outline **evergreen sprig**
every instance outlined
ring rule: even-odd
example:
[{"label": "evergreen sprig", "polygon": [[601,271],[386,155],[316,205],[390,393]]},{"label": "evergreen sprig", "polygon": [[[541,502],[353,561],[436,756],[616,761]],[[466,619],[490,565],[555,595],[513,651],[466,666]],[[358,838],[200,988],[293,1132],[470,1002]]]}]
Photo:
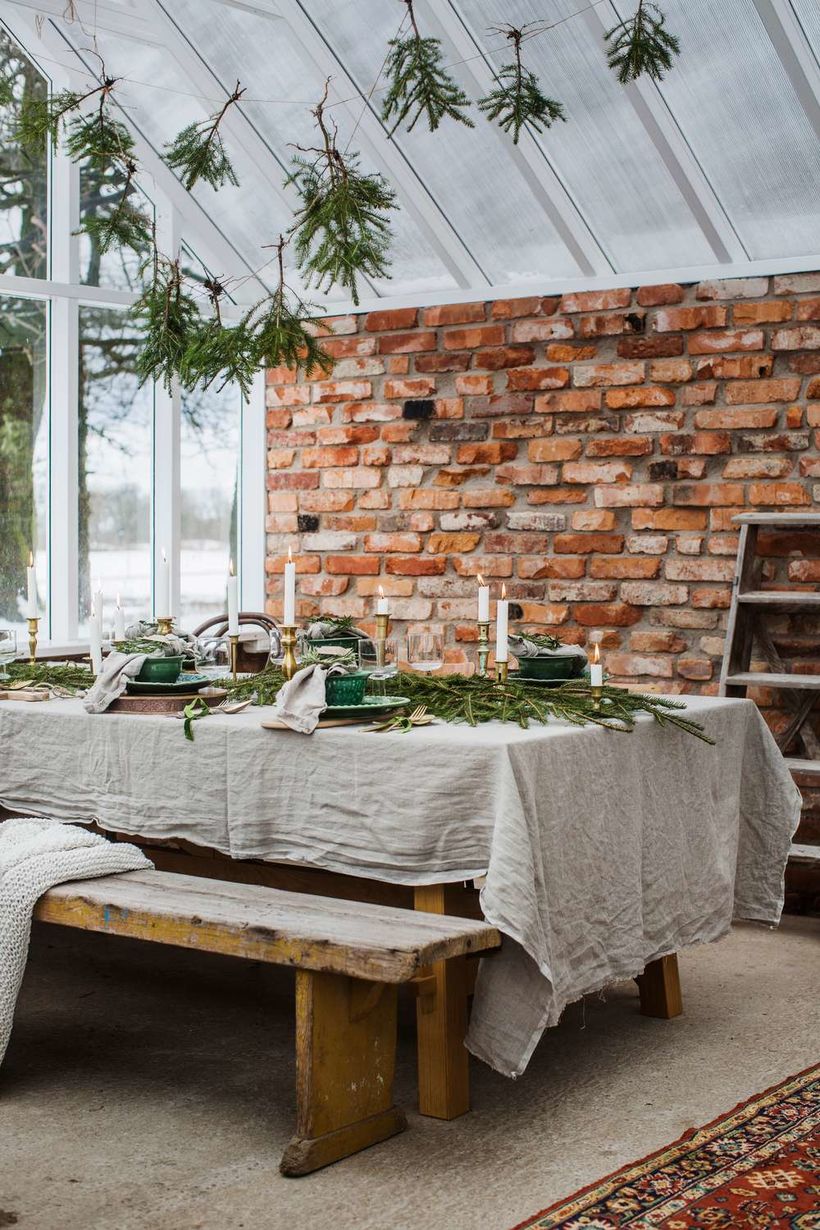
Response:
[{"label": "evergreen sprig", "polygon": [[187,126],[165,147],[164,158],[169,167],[178,173],[186,190],[190,191],[200,179],[216,190],[228,182],[238,187],[239,181],[224,145],[219,128],[228,110],[240,100],[245,91],[237,80],[235,89],[220,110],[205,121],[193,123]]},{"label": "evergreen sprig", "polygon": [[254,338],[254,359],[256,366],[271,367],[283,366],[304,371],[308,377],[315,371],[329,372],[333,366],[333,359],[321,346],[319,335],[329,327],[311,314],[311,306],[289,292],[284,275],[284,258],[285,238],[280,236],[278,244],[279,285],[272,295],[255,306],[249,315]]},{"label": "evergreen sprig", "polygon": [[105,254],[113,247],[130,248],[141,255],[150,246],[153,232],[152,220],[133,203],[134,181],[138,168],[135,160],[128,158],[124,165],[124,180],[116,196],[103,202],[98,212],[86,212],[80,227],[80,232],[88,234],[97,244],[100,253]]},{"label": "evergreen sprig", "polygon": [[64,90],[44,98],[29,96],[23,99],[13,130],[12,139],[26,149],[40,149],[48,137],[56,145],[59,135],[59,126],[66,116],[77,108],[89,94],[85,95],[69,90]]},{"label": "evergreen sprig", "polygon": [[201,315],[197,303],[185,288],[178,260],[172,260],[155,253],[153,259],[153,276],[131,310],[131,317],[142,331],[142,343],[136,359],[136,371],[141,383],[151,380],[160,381],[170,394],[173,378],[184,370],[184,358],[201,326]]},{"label": "evergreen sprig", "polygon": [[286,184],[295,187],[302,204],[294,220],[295,250],[299,266],[304,276],[326,290],[336,285],[346,288],[355,304],[359,302],[357,278],[363,276],[374,278],[386,276],[389,263],[388,252],[392,236],[387,212],[396,207],[395,194],[381,174],[360,172],[358,154],[343,154],[336,145],[336,130],[331,131],[323,115],[329,87],[326,82],[324,96],[313,112],[322,138],[322,147],[300,151],[312,157],[295,156]]},{"label": "evergreen sprig", "polygon": [[676,57],[680,51],[680,40],[665,28],[665,15],[657,5],[648,0],[638,0],[638,6],[633,18],[623,20],[606,32],[605,41],[608,45],[607,55],[609,67],[616,71],[620,82],[624,85],[645,75],[656,81],[662,80],[666,72],[670,70]]},{"label": "evergreen sprig", "polygon": [[412,0],[402,0],[406,5],[412,28],[408,37],[390,39],[390,50],[385,68],[390,84],[383,103],[382,118],[386,124],[393,120],[390,135],[403,123],[409,120],[406,130],[411,131],[421,117],[425,116],[430,131],[435,131],[446,116],[473,128],[473,122],[465,112],[470,105],[470,99],[447,70],[443,59],[440,39],[432,37],[422,37],[417,24]]},{"label": "evergreen sprig", "polygon": [[246,399],[250,396],[251,388],[258,366],[255,339],[248,312],[234,325],[226,326],[222,321],[221,301],[226,293],[225,287],[218,279],[210,278],[203,283],[210,299],[213,315],[207,318],[202,317],[192,332],[181,360],[179,375],[184,387],[192,388],[199,383],[205,389],[219,379],[219,391],[230,381],[236,381]]},{"label": "evergreen sprig", "polygon": [[558,120],[566,121],[563,104],[543,94],[537,75],[522,64],[521,45],[527,27],[518,28],[508,25],[495,28],[496,32],[505,34],[513,45],[515,58],[513,63],[501,67],[497,73],[498,85],[477,104],[490,121],[496,121],[505,132],[512,132],[514,144],[518,144],[521,131],[525,125],[530,125],[538,134]]}]

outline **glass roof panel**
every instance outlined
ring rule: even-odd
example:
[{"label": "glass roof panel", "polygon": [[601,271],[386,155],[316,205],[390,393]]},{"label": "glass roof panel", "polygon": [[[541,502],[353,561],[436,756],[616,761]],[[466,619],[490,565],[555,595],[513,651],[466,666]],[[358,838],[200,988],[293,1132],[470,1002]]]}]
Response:
[{"label": "glass roof panel", "polygon": [[[682,54],[659,88],[710,180],[730,219],[753,260],[817,252],[817,185],[820,180],[820,149],[816,136],[760,20],[753,0],[716,0],[708,4],[692,4],[691,0],[665,0],[668,28],[680,36]],[[806,5],[816,10],[816,0]]]}]

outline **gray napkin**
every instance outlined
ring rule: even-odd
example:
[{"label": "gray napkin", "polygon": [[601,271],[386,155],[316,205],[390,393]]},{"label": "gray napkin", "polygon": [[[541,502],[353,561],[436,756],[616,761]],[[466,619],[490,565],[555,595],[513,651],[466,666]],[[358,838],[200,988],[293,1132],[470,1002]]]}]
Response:
[{"label": "gray napkin", "polygon": [[325,680],[328,671],[317,663],[298,670],[290,681],[285,682],[277,694],[274,704],[274,717],[298,733],[312,734],[318,724],[321,714],[326,707]]},{"label": "gray napkin", "polygon": [[508,640],[510,649],[516,658],[528,657],[580,657],[587,661],[587,655],[581,647],[576,645],[561,645],[555,649],[550,649],[545,646],[539,646],[524,638],[510,633]]},{"label": "gray napkin", "polygon": [[102,713],[125,690],[128,678],[133,679],[138,675],[144,662],[149,655],[145,653],[123,653],[113,650],[105,659],[100,673],[92,686],[83,698],[83,706],[88,713]]}]

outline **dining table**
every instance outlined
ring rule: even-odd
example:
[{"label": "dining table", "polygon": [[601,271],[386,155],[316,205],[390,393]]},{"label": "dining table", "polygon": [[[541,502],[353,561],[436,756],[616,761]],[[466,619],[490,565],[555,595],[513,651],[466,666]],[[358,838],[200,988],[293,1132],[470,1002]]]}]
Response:
[{"label": "dining table", "polygon": [[215,875],[269,868],[309,889],[311,871],[340,896],[394,888],[421,909],[455,913],[456,894],[468,894],[504,938],[500,953],[480,962],[467,1029],[467,987],[462,974],[452,970],[435,1015],[419,1022],[420,1083],[435,1069],[423,1110],[447,1118],[463,1109],[467,1049],[510,1078],[522,1075],[543,1032],[558,1022],[566,1005],[617,981],[637,978],[649,964],[694,945],[722,939],[737,918],[777,924],[784,901],[784,871],[802,803],[787,766],[758,708],[750,700],[690,695],[684,715],[702,725],[712,744],[641,713],[630,733],[554,720],[522,727],[497,721],[474,726],[440,722],[408,731],[376,731],[362,725],[320,727],[310,736],[263,726],[272,710],[255,705],[235,714],[215,712],[194,724],[192,742],[184,737],[182,723],[165,714],[87,713],[79,699],[57,698],[36,705],[0,700],[0,805],[9,812],[96,825],[107,833],[137,838],[161,866]]}]

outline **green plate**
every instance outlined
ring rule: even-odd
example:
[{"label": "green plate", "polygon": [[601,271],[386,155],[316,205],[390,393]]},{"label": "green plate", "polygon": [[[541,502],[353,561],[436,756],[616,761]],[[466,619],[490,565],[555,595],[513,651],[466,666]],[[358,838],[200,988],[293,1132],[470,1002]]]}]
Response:
[{"label": "green plate", "polygon": [[162,682],[148,682],[128,679],[126,693],[133,695],[174,695],[198,692],[202,688],[213,681],[209,676],[192,673],[182,673],[174,683]]},{"label": "green plate", "polygon": [[364,721],[379,718],[390,712],[410,703],[409,698],[400,696],[370,697],[366,696],[361,704],[350,706],[329,706],[322,712],[322,718],[343,719],[349,719],[353,718]]},{"label": "green plate", "polygon": [[563,678],[555,679],[545,678],[525,677],[521,675],[519,671],[511,670],[508,676],[511,680],[523,685],[536,687],[557,688],[569,683],[575,683],[588,682],[588,676],[581,675],[573,678]]}]

